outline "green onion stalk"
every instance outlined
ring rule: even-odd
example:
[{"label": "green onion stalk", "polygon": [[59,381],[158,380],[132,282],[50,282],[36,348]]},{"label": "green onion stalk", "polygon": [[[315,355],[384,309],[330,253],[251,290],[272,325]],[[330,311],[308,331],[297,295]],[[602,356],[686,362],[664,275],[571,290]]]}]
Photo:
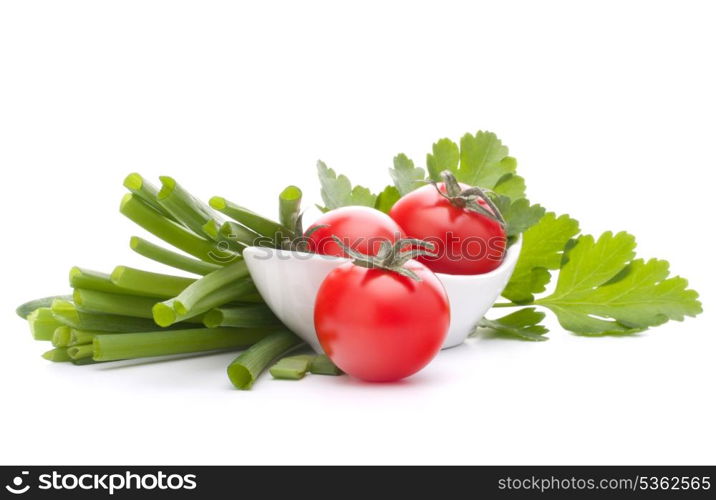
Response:
[{"label": "green onion stalk", "polygon": [[179,185],[173,177],[163,176],[160,179],[162,186],[156,197],[157,202],[177,220],[187,228],[202,237],[207,236],[203,228],[207,221],[213,220],[220,226],[223,221],[216,216],[214,211],[210,207],[193,196],[180,185]]},{"label": "green onion stalk", "polygon": [[[52,315],[55,319],[57,327],[64,325],[74,329],[81,330],[113,332],[139,332],[156,330],[156,325],[152,320],[104,313],[92,313],[79,310],[72,302],[56,299],[53,303],[51,309]],[[171,329],[176,330],[195,328],[191,323],[185,323],[172,324]],[[52,339],[50,335],[46,340]]]},{"label": "green onion stalk", "polygon": [[70,269],[69,278],[69,283],[72,288],[76,288],[92,290],[109,293],[117,294],[132,295],[144,297],[165,298],[172,296],[157,291],[125,288],[113,283],[110,275],[105,273],[78,267],[74,267]]},{"label": "green onion stalk", "polygon": [[201,275],[207,274],[220,268],[220,265],[206,262],[174,252],[136,236],[130,238],[130,248],[137,253],[145,257],[168,266],[191,273]]},{"label": "green onion stalk", "polygon": [[93,360],[98,361],[107,361],[209,351],[218,350],[241,349],[259,342],[269,334],[270,330],[262,328],[253,329],[249,328],[236,329],[231,328],[204,329],[192,329],[169,332],[165,331],[156,331],[140,333],[112,334],[96,336],[93,340]]},{"label": "green onion stalk", "polygon": [[72,359],[68,353],[68,347],[58,347],[43,353],[42,357],[47,360],[55,362],[66,362]]},{"label": "green onion stalk", "polygon": [[308,355],[299,355],[286,357],[281,359],[269,369],[270,374],[276,379],[297,380],[302,379],[306,374],[311,366],[312,356]]},{"label": "green onion stalk", "polygon": [[212,309],[237,301],[245,302],[249,298],[256,292],[256,288],[250,278],[244,278],[244,279],[228,284],[221,288],[215,290],[206,295],[193,305],[191,309],[183,309],[177,306],[173,300],[157,303],[152,309],[154,320],[158,326],[166,327],[191,318],[196,317]]},{"label": "green onion stalk", "polygon": [[131,173],[124,179],[124,186],[135,196],[141,199],[146,205],[165,217],[175,222],[179,222],[157,201],[158,190],[154,185],[147,181],[138,173]]},{"label": "green onion stalk", "polygon": [[202,299],[213,292],[244,278],[248,277],[248,267],[244,261],[237,261],[223,268],[213,272],[196,281],[184,289],[174,300],[175,309],[183,314],[190,310]]},{"label": "green onion stalk", "polygon": [[71,335],[71,329],[66,326],[57,327],[53,333],[51,344],[55,347],[66,347],[70,346],[72,342]]},{"label": "green onion stalk", "polygon": [[236,358],[227,368],[227,375],[234,386],[239,389],[246,390],[250,389],[258,377],[268,366],[272,361],[298,346],[302,345],[302,341],[294,334],[288,330],[282,329],[271,334],[255,344]]},{"label": "green onion stalk", "polygon": [[276,222],[259,215],[252,211],[228,201],[224,198],[216,196],[210,199],[209,203],[211,207],[219,211],[260,235],[269,238],[277,243],[281,241],[284,236],[291,233],[291,230]]},{"label": "green onion stalk", "polygon": [[[29,314],[27,318],[31,333],[34,339],[40,341],[52,341],[55,330],[62,325],[61,321],[53,314],[53,309],[46,307],[40,307]],[[55,299],[53,303],[57,301],[62,299]]]},{"label": "green onion stalk", "polygon": [[170,298],[179,294],[190,285],[196,281],[195,279],[152,272],[137,269],[125,266],[116,266],[111,275],[111,282],[122,288],[134,291],[146,295],[165,298]]},{"label": "green onion stalk", "polygon": [[55,299],[70,300],[73,298],[68,295],[54,295],[56,296],[51,296],[34,299],[22,304],[16,308],[16,314],[23,319],[28,319],[28,316],[34,311],[40,308],[49,308]]},{"label": "green onion stalk", "polygon": [[93,344],[82,344],[84,345],[79,345],[68,347],[67,353],[72,360],[77,360],[85,358],[92,358],[93,354]]},{"label": "green onion stalk", "polygon": [[237,327],[256,326],[275,326],[280,325],[280,321],[265,304],[259,304],[257,305],[243,305],[222,307],[210,310],[203,317],[203,321],[204,325],[211,328],[223,326]]},{"label": "green onion stalk", "polygon": [[224,262],[230,261],[237,257],[236,253],[223,251],[217,248],[215,243],[194,233],[183,226],[165,217],[149,206],[140,198],[132,194],[127,194],[122,200],[120,207],[120,212],[141,227],[173,246],[203,261],[220,265]]},{"label": "green onion stalk", "polygon": [[284,227],[292,229],[296,227],[298,221],[300,216],[300,207],[302,199],[302,191],[297,186],[288,186],[279,194],[279,216],[280,222]]}]

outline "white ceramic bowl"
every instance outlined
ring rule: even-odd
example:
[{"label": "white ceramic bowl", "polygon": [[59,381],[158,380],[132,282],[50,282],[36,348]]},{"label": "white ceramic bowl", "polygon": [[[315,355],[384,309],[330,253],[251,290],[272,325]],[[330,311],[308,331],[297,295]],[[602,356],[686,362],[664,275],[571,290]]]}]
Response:
[{"label": "white ceramic bowl", "polygon": [[[314,326],[314,304],[319,287],[329,272],[349,260],[344,258],[259,247],[247,247],[243,254],[254,283],[267,304],[280,320],[318,352],[322,352]],[[449,348],[463,343],[478,322],[495,302],[511,276],[520,253],[522,243],[520,239],[509,248],[501,265],[491,272],[479,275],[458,275],[436,274],[445,288],[450,302],[451,312],[451,325],[442,348]]]}]

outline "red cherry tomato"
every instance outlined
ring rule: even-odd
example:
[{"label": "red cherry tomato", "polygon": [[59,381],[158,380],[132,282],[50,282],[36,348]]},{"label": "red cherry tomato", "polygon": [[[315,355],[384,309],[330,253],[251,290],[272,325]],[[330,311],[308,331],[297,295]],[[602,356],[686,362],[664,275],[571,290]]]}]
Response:
[{"label": "red cherry tomato", "polygon": [[361,267],[352,263],[347,263],[333,270],[321,285],[315,303],[314,321],[319,340],[326,353],[339,368],[351,375],[364,380],[383,382],[399,380],[415,373],[428,364],[439,351],[448,331],[450,316],[448,298],[441,283],[433,273],[414,259],[403,266],[420,276],[420,282],[391,271]]},{"label": "red cherry tomato", "polygon": [[[327,255],[345,256],[345,252],[340,247],[332,238],[334,234],[346,245],[364,254],[375,255],[378,251],[382,242],[387,241],[392,243],[403,237],[403,232],[399,225],[385,213],[368,207],[358,206],[347,206],[330,211],[320,216],[306,232],[308,236],[308,245],[311,252]],[[326,226],[319,228],[312,232],[310,231],[317,226]]]},{"label": "red cherry tomato", "polygon": [[[438,193],[434,186],[426,185],[411,192],[399,200],[390,211],[390,216],[402,227],[409,238],[418,238],[435,244],[437,257],[424,256],[417,258],[434,272],[459,275],[480,274],[488,272],[498,267],[502,261],[506,245],[506,234],[500,223],[489,217],[454,205]],[[479,200],[480,205],[490,211],[486,202]],[[437,184],[441,191],[445,192],[444,183]],[[464,190],[470,186],[460,184]]]}]

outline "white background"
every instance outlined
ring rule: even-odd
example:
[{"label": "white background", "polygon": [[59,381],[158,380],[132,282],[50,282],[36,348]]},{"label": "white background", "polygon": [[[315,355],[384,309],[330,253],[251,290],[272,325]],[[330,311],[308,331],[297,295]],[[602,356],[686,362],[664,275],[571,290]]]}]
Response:
[{"label": "white background", "polygon": [[[3,2],[0,11],[0,170],[2,174],[2,330],[0,458],[1,463],[229,463],[477,463],[486,464],[715,463],[713,283],[714,146],[716,108],[713,51],[716,43],[711,2],[533,2],[285,2],[142,2]],[[77,367],[46,362],[13,308],[24,300],[67,290],[67,272],[73,264],[105,271],[120,263],[167,271],[128,250],[129,235],[143,233],[118,213],[124,175],[136,170],[148,177],[171,174],[203,199],[219,194],[273,216],[276,194],[289,182],[303,187],[307,200],[319,201],[314,162],[320,158],[356,182],[382,189],[393,154],[404,151],[422,166],[432,141],[482,129],[496,131],[518,159],[531,199],[579,219],[586,232],[624,229],[637,234],[640,256],[664,258],[701,293],[706,311],[701,317],[667,325],[635,338],[588,339],[568,335],[553,322],[549,343],[479,340],[443,353],[419,375],[396,385],[369,385],[342,378],[312,376],[296,384],[262,378],[251,392],[233,391],[224,373],[233,353],[127,366]]]}]

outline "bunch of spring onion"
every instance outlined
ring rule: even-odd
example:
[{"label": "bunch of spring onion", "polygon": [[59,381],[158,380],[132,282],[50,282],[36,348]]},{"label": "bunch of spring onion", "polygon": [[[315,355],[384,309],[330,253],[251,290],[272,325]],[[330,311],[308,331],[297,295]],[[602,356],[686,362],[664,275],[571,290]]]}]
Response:
[{"label": "bunch of spring onion", "polygon": [[270,370],[275,378],[300,379],[307,373],[340,374],[337,368],[324,356],[300,355],[282,357],[302,345],[300,339],[282,325],[266,305],[254,286],[240,252],[248,245],[282,247],[299,240],[302,235],[300,211],[301,190],[291,185],[279,195],[279,222],[273,221],[217,196],[207,204],[194,197],[170,177],[160,177],[162,187],[158,189],[135,172],[125,179],[124,185],[129,191],[121,201],[120,212],[141,227],[180,251],[168,249],[136,236],[130,238],[130,248],[144,257],[198,276],[190,278],[120,266],[107,273],[74,267],[70,270],[69,281],[73,291],[71,295],[47,297],[31,301],[18,308],[17,313],[27,320],[34,340],[51,342],[53,348],[42,355],[50,361],[71,362],[77,365],[149,357],[222,350],[244,350],[227,368],[228,375],[235,387],[249,389],[256,379],[274,360],[280,359]]}]

